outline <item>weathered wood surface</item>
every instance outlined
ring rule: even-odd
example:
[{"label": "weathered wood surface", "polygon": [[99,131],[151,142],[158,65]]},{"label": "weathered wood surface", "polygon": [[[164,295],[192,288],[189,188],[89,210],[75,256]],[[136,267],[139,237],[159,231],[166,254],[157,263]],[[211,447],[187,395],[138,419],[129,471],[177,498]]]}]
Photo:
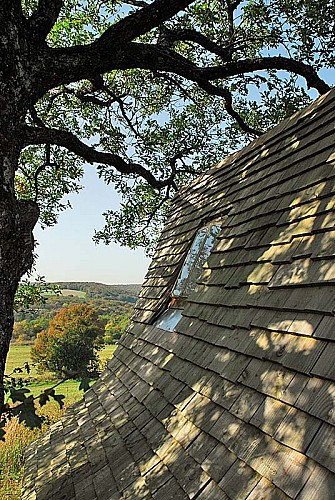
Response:
[{"label": "weathered wood surface", "polygon": [[[24,500],[94,499],[153,498],[158,500],[196,498],[203,500],[268,499],[330,500],[334,498],[335,333],[335,90],[209,171],[177,195],[170,219],[163,232],[138,300],[131,328],[122,339],[113,359],[101,378],[49,433],[31,447],[27,455]],[[198,228],[208,221],[220,217],[223,222],[222,229],[194,293],[189,297],[176,331],[171,333],[155,327],[151,320],[164,303]]]}]

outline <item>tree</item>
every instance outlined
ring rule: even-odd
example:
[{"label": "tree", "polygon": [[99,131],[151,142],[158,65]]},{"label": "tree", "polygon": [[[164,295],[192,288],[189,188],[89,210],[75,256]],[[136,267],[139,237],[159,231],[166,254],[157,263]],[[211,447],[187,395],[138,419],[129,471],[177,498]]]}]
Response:
[{"label": "tree", "polygon": [[97,352],[103,345],[104,324],[100,320],[96,311],[86,305],[74,305],[68,308],[61,309],[52,319],[47,330],[43,331],[38,334],[34,345],[31,350],[32,361],[36,363],[41,371],[47,370],[56,373],[59,377],[70,376],[74,378],[80,378],[90,376],[96,376],[98,367],[98,361]]},{"label": "tree", "polygon": [[38,276],[34,282],[30,281],[27,279],[21,281],[17,289],[14,302],[14,309],[16,313],[30,311],[34,308],[44,305],[49,295],[61,295],[61,290],[57,284],[47,283],[44,276]]},{"label": "tree", "polygon": [[[109,243],[113,239],[132,246],[150,243],[149,227],[157,228],[165,215],[169,199],[180,186],[232,148],[255,136],[309,101],[303,82],[323,94],[330,86],[316,73],[320,68],[334,66],[334,0],[250,0],[242,2],[237,0],[106,0],[99,2],[92,0],[3,0],[1,5],[0,94],[0,384],[3,377],[6,357],[12,332],[14,296],[20,279],[32,265],[34,245],[33,230],[39,218],[42,224],[49,225],[56,222],[58,212],[68,205],[61,200],[64,194],[79,190],[83,162],[99,164],[98,173],[108,183],[114,183],[124,198],[121,213],[106,212],[106,228],[95,237]],[[258,92],[257,97],[249,90],[253,87]]]},{"label": "tree", "polygon": [[25,320],[18,322],[14,322],[13,331],[13,339],[15,339],[20,342],[25,341],[30,339],[30,332],[29,325],[27,320]]},{"label": "tree", "polygon": [[118,342],[121,337],[124,333],[129,323],[130,319],[130,314],[115,314],[110,316],[109,320],[106,325],[105,328],[104,340],[106,344],[114,344]]}]

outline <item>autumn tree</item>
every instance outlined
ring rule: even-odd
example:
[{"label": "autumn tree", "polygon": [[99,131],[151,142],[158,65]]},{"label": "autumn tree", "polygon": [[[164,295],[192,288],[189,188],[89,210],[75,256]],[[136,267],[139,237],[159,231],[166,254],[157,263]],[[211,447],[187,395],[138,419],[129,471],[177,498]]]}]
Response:
[{"label": "autumn tree", "polygon": [[33,362],[37,363],[38,367],[40,371],[51,371],[61,377],[81,378],[84,376],[96,376],[98,368],[98,361],[97,352],[103,345],[104,324],[99,319],[97,312],[87,305],[74,305],[68,308],[61,309],[52,319],[47,330],[38,333],[35,343],[31,350],[31,355]]},{"label": "autumn tree", "polygon": [[318,73],[320,69],[334,66],[334,0],[328,0],[130,0],[123,2],[119,0],[2,0],[0,14],[1,31],[0,52],[0,384],[2,379],[13,326],[13,303],[19,280],[32,265],[34,245],[33,230],[38,220],[45,225],[56,223],[58,211],[67,208],[62,195],[79,190],[83,162],[98,164],[98,174],[108,183],[112,183],[123,197],[121,212],[106,212],[106,227],[95,236],[107,242],[115,239],[130,246],[147,245],[165,216],[168,201],[179,187],[229,151],[249,140],[310,101],[308,87],[325,94],[330,87]]}]

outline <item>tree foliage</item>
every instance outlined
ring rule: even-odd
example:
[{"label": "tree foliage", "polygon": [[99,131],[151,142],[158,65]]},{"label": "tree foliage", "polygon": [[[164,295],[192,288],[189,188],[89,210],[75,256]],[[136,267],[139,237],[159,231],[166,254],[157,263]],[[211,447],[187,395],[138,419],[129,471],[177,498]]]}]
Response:
[{"label": "tree foliage", "polygon": [[[36,303],[29,303],[29,308],[19,308],[15,313],[15,319],[12,340],[18,343],[29,343],[34,341],[38,333],[47,330],[52,317],[62,309],[67,308],[76,304],[84,304],[95,310],[99,317],[100,322],[106,323],[104,339],[104,343],[115,343],[122,335],[126,327],[132,312],[140,287],[140,285],[107,285],[99,283],[75,282],[61,282],[56,285],[56,293],[53,292],[54,288],[54,284],[48,284],[49,288],[47,293],[43,292],[41,296],[37,295],[38,299]],[[83,292],[78,296],[75,292]]]},{"label": "tree foliage", "polygon": [[58,282],[58,285],[61,290],[73,290],[82,291],[84,294],[86,299],[102,299],[115,300],[124,302],[135,303],[141,287],[141,285],[137,284],[109,285],[95,282]]},{"label": "tree foliage", "polygon": [[16,292],[14,306],[15,311],[18,312],[26,311],[33,307],[37,307],[45,304],[48,294],[58,295],[61,293],[60,289],[58,285],[53,283],[47,283],[44,276],[39,276],[33,281],[29,281],[28,279],[22,280]]},{"label": "tree foliage", "polygon": [[105,331],[104,340],[106,344],[114,344],[118,342],[121,337],[124,333],[129,323],[130,319],[130,314],[119,314],[117,315],[112,315],[107,323],[105,327]]},{"label": "tree foliage", "polygon": [[33,35],[48,46],[45,56],[50,62],[47,83],[27,113],[27,146],[22,153],[16,179],[18,197],[37,200],[41,209],[41,224],[50,225],[56,222],[58,212],[66,208],[62,195],[79,191],[84,161],[98,163],[98,174],[109,184],[113,184],[122,197],[121,210],[105,212],[106,226],[95,234],[96,241],[117,241],[124,245],[149,247],[156,238],[169,207],[169,201],[179,187],[232,151],[310,102],[309,87],[323,94],[329,87],[317,74],[318,69],[335,67],[334,0],[249,0],[245,1],[219,0],[164,0],[94,1],[56,0],[50,1],[23,0],[22,7]]},{"label": "tree foliage", "polygon": [[97,312],[86,305],[74,305],[68,308],[61,309],[52,319],[47,330],[43,331],[38,334],[34,345],[31,351],[32,360],[37,363],[40,370],[47,370],[56,373],[58,376],[78,378],[96,376],[98,371],[98,361],[97,352],[103,345],[104,324],[99,319]]},{"label": "tree foliage", "polygon": [[48,401],[53,400],[58,403],[60,409],[63,409],[65,396],[61,394],[56,394],[56,387],[60,385],[65,379],[57,382],[52,386],[42,391],[39,395],[34,397],[30,390],[26,385],[21,375],[23,373],[29,374],[31,370],[30,364],[26,362],[20,367],[15,367],[11,373],[4,375],[3,385],[4,399],[0,414],[0,441],[4,440],[6,434],[4,428],[10,418],[17,417],[19,423],[23,422],[29,429],[40,428],[45,420],[45,417],[38,414],[35,402],[38,401],[40,407],[44,406]]}]

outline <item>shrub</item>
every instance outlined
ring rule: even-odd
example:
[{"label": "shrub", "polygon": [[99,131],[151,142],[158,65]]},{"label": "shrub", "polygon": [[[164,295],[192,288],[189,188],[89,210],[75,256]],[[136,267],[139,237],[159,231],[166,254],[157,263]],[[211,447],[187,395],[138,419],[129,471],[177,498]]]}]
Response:
[{"label": "shrub", "polygon": [[0,499],[13,500],[19,500],[23,473],[24,456],[27,446],[41,435],[41,433],[46,431],[50,425],[59,420],[68,406],[80,398],[80,392],[67,399],[64,408],[60,409],[56,402],[50,402],[41,409],[37,403],[37,410],[40,415],[44,417],[44,422],[41,429],[30,429],[16,417],[9,419],[5,426],[5,440],[0,442]]},{"label": "shrub", "polygon": [[22,469],[25,449],[29,443],[36,439],[40,432],[37,428],[33,431],[27,428],[24,424],[20,423],[17,418],[12,418],[6,425],[6,439],[4,442],[0,442],[0,498],[11,498],[19,498],[21,483]]}]

